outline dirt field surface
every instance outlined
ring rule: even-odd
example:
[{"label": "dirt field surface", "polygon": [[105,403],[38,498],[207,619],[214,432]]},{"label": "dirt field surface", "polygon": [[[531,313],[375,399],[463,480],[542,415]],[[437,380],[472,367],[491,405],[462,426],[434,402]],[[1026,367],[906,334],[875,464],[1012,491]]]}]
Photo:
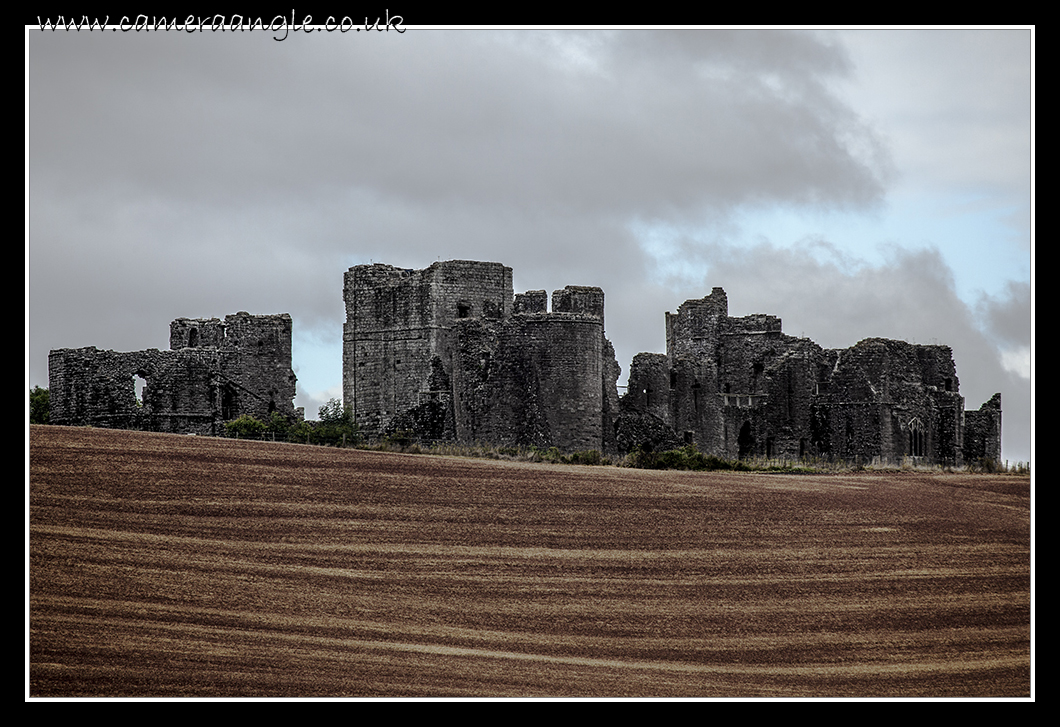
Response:
[{"label": "dirt field surface", "polygon": [[681,473],[443,458],[116,431],[33,426],[30,437],[30,657],[28,687],[30,697],[1031,697],[1030,479],[1013,475]]}]

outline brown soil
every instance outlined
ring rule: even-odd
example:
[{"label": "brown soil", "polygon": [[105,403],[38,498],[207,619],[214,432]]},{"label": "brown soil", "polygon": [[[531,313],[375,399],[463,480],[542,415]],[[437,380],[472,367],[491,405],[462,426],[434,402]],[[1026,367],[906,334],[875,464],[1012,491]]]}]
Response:
[{"label": "brown soil", "polygon": [[1031,691],[1030,481],[1018,476],[893,473],[806,475],[665,472],[429,457],[129,432],[33,426],[30,438],[30,696],[726,697],[943,696],[1028,697]]}]

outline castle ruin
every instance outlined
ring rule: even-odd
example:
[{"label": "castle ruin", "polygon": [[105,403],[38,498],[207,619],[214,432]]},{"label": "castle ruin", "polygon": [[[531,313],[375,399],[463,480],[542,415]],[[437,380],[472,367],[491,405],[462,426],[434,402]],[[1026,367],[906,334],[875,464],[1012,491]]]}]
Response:
[{"label": "castle ruin", "polygon": [[371,437],[405,430],[423,439],[562,447],[569,450],[613,450],[614,419],[618,404],[616,383],[620,372],[611,344],[604,335],[603,292],[595,287],[568,287],[552,294],[552,313],[547,312],[546,291],[532,291],[513,297],[511,268],[489,262],[447,261],[416,271],[379,264],[352,267],[345,275],[346,322],[344,327],[343,396],[362,432]]},{"label": "castle ruin", "polygon": [[783,334],[779,317],[765,315],[729,317],[726,293],[719,287],[701,300],[690,300],[665,317],[667,353],[639,353],[632,362],[626,394],[619,400],[616,385],[620,370],[604,330],[604,292],[598,288],[570,286],[553,292],[551,313],[544,290],[512,295],[512,270],[498,263],[448,260],[415,271],[381,264],[354,266],[345,275],[343,398],[363,432],[371,437],[402,432],[424,439],[624,452],[639,448],[659,450],[694,444],[700,451],[727,458],[770,457],[894,461],[955,464],[984,457],[1000,458],[1000,394],[975,411],[965,411],[950,347],[871,338],[850,348],[825,350],[811,340]]},{"label": "castle ruin", "polygon": [[626,396],[621,401],[622,420],[619,425],[648,432],[648,444],[661,448],[693,443],[702,451],[727,458],[778,457],[794,459],[808,456],[847,461],[901,461],[906,457],[923,463],[956,464],[983,457],[1000,458],[1001,409],[999,393],[977,411],[965,411],[950,347],[876,338],[865,339],[850,348],[825,350],[811,340],[783,334],[780,318],[761,314],[730,318],[725,290],[717,287],[703,299],[685,301],[676,314],[666,313],[667,354],[639,354],[632,363]]},{"label": "castle ruin", "polygon": [[[998,393],[978,409],[965,411],[950,347],[871,338],[846,349],[824,349],[809,339],[783,334],[780,318],[766,314],[730,318],[725,291],[720,288],[665,315],[666,353],[640,353],[632,359],[626,395],[618,397],[619,366],[604,327],[604,292],[598,287],[568,286],[549,295],[541,289],[513,295],[512,269],[499,263],[454,260],[415,270],[380,264],[354,266],[344,274],[343,397],[362,433],[371,438],[397,434],[418,439],[617,453],[694,445],[702,452],[728,458],[763,457],[956,464],[985,458],[1000,459],[1001,405]],[[294,405],[296,378],[292,369],[292,323],[289,315],[254,316],[242,311],[223,319],[176,319],[170,326],[170,349],[122,353],[91,348],[51,350],[48,360],[52,423],[180,433],[221,434],[225,422],[241,416],[303,418]]]},{"label": "castle ruin", "polygon": [[[301,412],[293,406],[297,382],[292,367],[292,320],[288,314],[256,316],[241,312],[218,319],[177,319],[170,325],[170,350],[153,349],[131,352],[100,351],[94,347],[52,350],[49,355],[50,419],[54,425],[77,425],[189,434],[221,434],[225,422],[247,414],[266,421],[275,412],[290,419],[301,418]],[[137,395],[136,381],[141,381],[142,391]]]}]

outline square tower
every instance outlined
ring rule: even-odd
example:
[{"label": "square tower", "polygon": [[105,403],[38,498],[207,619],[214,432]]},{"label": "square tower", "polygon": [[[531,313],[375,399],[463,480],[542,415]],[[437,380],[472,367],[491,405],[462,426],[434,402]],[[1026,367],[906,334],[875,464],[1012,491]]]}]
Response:
[{"label": "square tower", "polygon": [[343,354],[343,403],[351,408],[356,421],[367,435],[380,435],[396,416],[448,391],[448,378],[452,369],[452,326],[463,320],[503,321],[511,317],[513,297],[512,269],[499,263],[456,260],[436,263],[423,270],[405,269],[383,264],[352,266],[345,274],[344,297],[346,309]]}]

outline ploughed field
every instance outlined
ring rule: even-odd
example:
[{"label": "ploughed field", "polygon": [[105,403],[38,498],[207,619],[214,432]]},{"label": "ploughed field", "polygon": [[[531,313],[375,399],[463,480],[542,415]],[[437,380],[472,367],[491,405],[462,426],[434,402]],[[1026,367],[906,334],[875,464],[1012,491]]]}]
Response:
[{"label": "ploughed field", "polygon": [[800,475],[666,472],[445,458],[118,431],[32,426],[30,438],[30,696],[786,697],[799,696],[1030,696],[1030,481],[1017,475],[891,474]]}]

